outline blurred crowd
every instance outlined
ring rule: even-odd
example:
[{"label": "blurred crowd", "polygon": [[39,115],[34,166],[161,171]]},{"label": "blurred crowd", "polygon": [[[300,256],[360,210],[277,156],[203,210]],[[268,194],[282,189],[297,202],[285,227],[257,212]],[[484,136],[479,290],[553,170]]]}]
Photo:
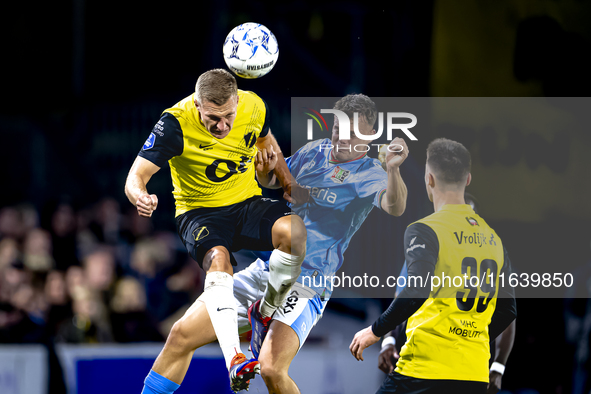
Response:
[{"label": "blurred crowd", "polygon": [[[121,204],[113,198],[105,198],[89,206],[77,207],[66,201],[51,203],[40,209],[28,204],[0,207],[0,343],[38,343],[46,345],[50,353],[50,393],[66,393],[63,378],[53,345],[57,343],[120,343],[164,341],[172,326],[202,291],[204,273],[190,257],[174,231],[154,228],[154,220],[139,217],[131,204]],[[565,367],[565,376],[572,374],[573,392],[583,392],[589,383],[591,327],[591,283],[577,280],[566,300],[546,300],[545,307],[559,311],[558,321],[565,314],[566,343],[561,347],[566,354],[575,356],[572,364]],[[520,300],[522,317],[512,358],[516,364],[544,349],[535,338],[537,331],[528,327],[527,309],[540,304],[536,301],[528,305],[526,300]],[[524,387],[523,377],[507,375],[506,383]],[[328,308],[342,305],[350,314],[355,305],[333,300]],[[591,265],[587,264],[577,275],[578,279],[591,277]],[[555,386],[565,383],[558,378]]]},{"label": "blurred crowd", "polygon": [[138,216],[133,206],[125,207],[126,212],[114,198],[104,198],[92,206],[76,209],[67,202],[52,203],[40,211],[29,205],[0,207],[0,343],[90,343],[164,341],[172,325],[202,290],[202,271],[188,256],[177,236],[171,231],[155,231],[150,220]]}]

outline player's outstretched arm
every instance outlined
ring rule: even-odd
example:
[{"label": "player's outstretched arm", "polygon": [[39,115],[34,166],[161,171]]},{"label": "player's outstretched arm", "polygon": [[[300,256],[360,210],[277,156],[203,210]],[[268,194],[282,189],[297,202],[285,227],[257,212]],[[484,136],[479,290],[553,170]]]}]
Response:
[{"label": "player's outstretched arm", "polygon": [[399,216],[403,214],[406,208],[407,192],[406,186],[400,174],[399,167],[408,156],[409,152],[405,141],[401,138],[396,138],[390,142],[390,148],[387,152],[385,160],[388,177],[386,193],[382,199],[381,204],[382,209],[389,214],[395,216]]},{"label": "player's outstretched arm", "polygon": [[139,215],[145,217],[151,217],[153,211],[157,208],[158,202],[157,196],[153,194],[151,196],[147,191],[146,185],[151,178],[160,168],[148,160],[138,156],[135,160],[129,172],[125,186],[125,193],[129,200],[137,209]]}]

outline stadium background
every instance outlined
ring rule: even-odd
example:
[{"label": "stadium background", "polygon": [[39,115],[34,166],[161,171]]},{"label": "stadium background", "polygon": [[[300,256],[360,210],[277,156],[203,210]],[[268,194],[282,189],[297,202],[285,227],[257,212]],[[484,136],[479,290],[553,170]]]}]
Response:
[{"label": "stadium background", "polygon": [[[122,191],[131,162],[163,110],[192,92],[197,75],[208,69],[225,66],[221,53],[222,41],[234,25],[253,20],[269,27],[279,39],[280,57],[272,73],[257,81],[238,80],[240,88],[255,91],[266,100],[273,114],[271,126],[285,152],[290,150],[290,97],[340,96],[354,91],[377,97],[589,97],[590,84],[591,3],[575,1],[430,1],[424,2],[402,1],[386,7],[350,2],[239,2],[235,1],[158,3],[72,0],[61,2],[29,2],[5,6],[2,26],[3,48],[0,177],[3,186],[0,195],[0,341],[7,343],[40,343],[51,350],[56,343],[102,343],[162,340],[177,311],[199,294],[202,272],[187,259],[174,234],[172,189],[165,169],[152,179],[149,189],[160,198],[158,210],[151,221],[138,219]],[[555,262],[560,271],[589,272],[591,201],[589,179],[591,136],[567,129],[553,136],[533,131],[516,141],[508,131],[496,130],[494,119],[488,128],[439,128],[410,146],[412,158],[404,164],[403,175],[410,188],[408,213],[427,214],[429,209],[422,192],[422,165],[427,141],[438,135],[463,141],[473,153],[475,181],[469,189],[480,201],[483,215],[503,239],[517,268],[521,262]],[[578,366],[589,372],[588,335],[577,331],[590,313],[588,293],[577,299],[520,299],[516,342],[503,380],[510,392],[573,393],[573,372]],[[310,347],[347,346],[354,328],[366,326],[388,300],[336,299],[329,303],[328,315],[312,333]],[[345,259],[345,268],[360,259],[381,217],[374,211],[352,243]],[[49,393],[65,393],[56,357],[50,356]],[[406,215],[394,222],[384,240],[401,238],[404,226],[416,218]],[[393,273],[402,265],[402,247],[391,252]],[[377,387],[380,374],[368,383],[370,393]],[[343,388],[327,387],[322,393],[348,392]],[[587,344],[587,354],[576,349]],[[368,357],[365,363],[378,363]]]}]

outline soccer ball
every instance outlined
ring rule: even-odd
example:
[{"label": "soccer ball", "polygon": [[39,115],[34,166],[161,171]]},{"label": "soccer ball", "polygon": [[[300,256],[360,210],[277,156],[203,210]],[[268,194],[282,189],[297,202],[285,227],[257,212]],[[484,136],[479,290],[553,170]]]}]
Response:
[{"label": "soccer ball", "polygon": [[278,43],[275,37],[271,31],[263,25],[255,23],[244,23],[234,28],[227,36],[223,46],[223,52],[225,61],[229,69],[242,78],[252,79],[261,77],[267,74],[273,68],[277,61],[279,53]]}]

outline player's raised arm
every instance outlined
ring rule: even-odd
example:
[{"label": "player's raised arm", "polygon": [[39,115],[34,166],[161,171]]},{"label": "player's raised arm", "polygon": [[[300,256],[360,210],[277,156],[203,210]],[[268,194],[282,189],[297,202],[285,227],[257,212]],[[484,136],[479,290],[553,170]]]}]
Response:
[{"label": "player's raised arm", "polygon": [[158,203],[158,197],[154,194],[150,195],[147,191],[147,184],[151,178],[160,168],[148,160],[138,156],[135,160],[129,172],[125,186],[125,193],[132,204],[137,207],[138,215],[146,217],[151,217],[152,213],[157,207]]},{"label": "player's raised arm", "polygon": [[271,189],[276,189],[281,187],[273,171],[277,164],[278,160],[278,153],[276,149],[277,144],[275,139],[270,132],[264,137],[259,137],[256,144],[258,151],[255,157],[255,167],[257,179],[262,186]]},{"label": "player's raised arm", "polygon": [[400,174],[399,167],[408,156],[409,152],[406,142],[401,138],[396,138],[390,142],[385,159],[385,166],[388,176],[387,187],[386,192],[381,201],[381,206],[384,211],[393,216],[401,216],[404,212],[406,207],[407,193],[407,188]]},{"label": "player's raised arm", "polygon": [[[273,169],[273,175],[267,173],[267,186],[265,183],[261,182],[265,187],[274,188],[282,187],[285,193],[284,197],[287,201],[292,202],[291,194],[292,192],[292,177],[286,162],[285,163],[285,158],[275,138],[270,130],[264,137],[259,137],[256,142],[256,146],[260,151],[267,150],[267,153],[271,148],[277,156],[277,162]],[[257,173],[257,177],[262,174]],[[259,182],[263,177],[259,177]]]}]

